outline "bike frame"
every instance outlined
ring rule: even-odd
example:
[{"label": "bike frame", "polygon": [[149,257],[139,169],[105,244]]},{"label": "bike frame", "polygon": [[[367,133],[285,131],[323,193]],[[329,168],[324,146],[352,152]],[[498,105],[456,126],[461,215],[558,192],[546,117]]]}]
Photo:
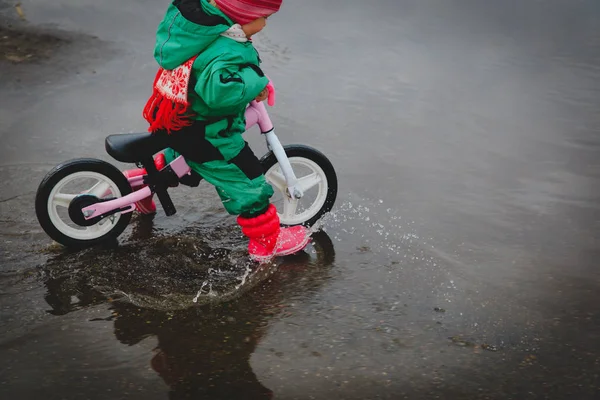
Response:
[{"label": "bike frame", "polygon": [[[259,102],[253,101],[247,108],[245,113],[246,121],[246,130],[248,130],[256,125],[265,136],[268,148],[273,152],[281,168],[287,184],[287,195],[293,198],[300,199],[303,195],[301,188],[297,186],[297,179],[292,168],[289,160],[281,143],[275,133],[274,126],[269,116],[264,102]],[[151,187],[144,182],[144,175],[139,177],[129,178],[129,182],[134,192],[125,196],[111,200],[97,203],[82,209],[83,216],[87,220],[113,214],[116,212],[127,213],[135,210],[135,203],[153,195]],[[168,167],[180,178],[185,176],[191,174],[191,169],[182,155],[171,162]],[[143,186],[143,188],[135,190]]]}]

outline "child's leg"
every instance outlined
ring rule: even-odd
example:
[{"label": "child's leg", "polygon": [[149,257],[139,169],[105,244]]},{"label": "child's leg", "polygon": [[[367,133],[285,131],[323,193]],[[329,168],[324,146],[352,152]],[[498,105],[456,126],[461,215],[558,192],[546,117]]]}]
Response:
[{"label": "child's leg", "polygon": [[233,123],[225,119],[209,125],[200,121],[168,136],[168,142],[171,148],[165,151],[166,161],[170,162],[180,154],[186,158],[186,162],[204,179],[216,187],[218,193],[227,211],[233,215],[254,215],[265,211],[269,204],[269,200],[273,193],[273,189],[265,180],[261,164],[247,144],[238,130],[244,129],[245,125],[243,119],[236,119]]},{"label": "child's leg", "polygon": [[[265,211],[269,205],[269,200],[273,193],[273,189],[265,180],[260,162],[247,145],[236,157],[228,161],[222,160],[216,160],[199,163],[186,160],[195,172],[215,187],[228,213],[235,215],[256,216]],[[167,149],[164,153],[168,164],[180,154],[172,149]]]},{"label": "child's leg", "polygon": [[308,230],[301,226],[282,229],[277,212],[269,201],[274,192],[272,187],[266,182],[261,164],[242,137],[241,133],[232,133],[227,129],[228,125],[226,121],[205,127],[198,126],[194,131],[189,129],[175,133],[169,138],[172,149],[166,150],[167,163],[182,153],[190,166],[207,181],[215,186],[226,210],[233,215],[238,215],[238,222],[242,227],[243,233],[250,238],[249,251],[252,257],[260,261],[265,260],[273,256],[292,254],[303,249],[307,244],[309,239]]},{"label": "child's leg", "polygon": [[222,161],[207,162],[194,169],[215,186],[227,211],[231,214],[239,216],[237,220],[244,234],[250,239],[248,249],[251,257],[260,262],[268,260],[274,256],[281,256],[293,254],[305,248],[310,239],[308,230],[302,226],[297,226],[289,228],[281,228],[277,210],[268,202],[274,191],[266,181],[259,161],[246,145],[239,155],[228,162]]},{"label": "child's leg", "polygon": [[194,168],[205,180],[214,185],[228,213],[234,215],[256,216],[264,213],[269,205],[269,201],[274,192],[272,187],[266,182],[260,162],[247,145],[238,155],[229,161],[217,160],[200,164]]}]

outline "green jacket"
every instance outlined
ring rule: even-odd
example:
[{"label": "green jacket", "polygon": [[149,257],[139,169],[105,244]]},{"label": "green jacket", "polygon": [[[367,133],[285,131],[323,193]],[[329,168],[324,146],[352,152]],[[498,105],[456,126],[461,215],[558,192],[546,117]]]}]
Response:
[{"label": "green jacket", "polygon": [[251,41],[242,43],[219,35],[234,25],[230,19],[206,0],[175,0],[169,7],[165,17],[159,25],[154,55],[160,66],[168,70],[174,69],[193,57],[198,56],[193,66],[188,97],[197,120],[216,120],[229,119],[227,133],[243,133],[245,129],[244,111],[246,107],[269,83],[259,66],[261,60]]}]

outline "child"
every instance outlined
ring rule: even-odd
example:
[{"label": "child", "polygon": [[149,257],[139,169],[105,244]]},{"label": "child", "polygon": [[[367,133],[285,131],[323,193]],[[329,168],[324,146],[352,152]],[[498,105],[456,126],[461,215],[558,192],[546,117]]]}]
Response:
[{"label": "child", "polygon": [[[263,101],[269,96],[266,87],[269,82],[259,66],[260,60],[250,38],[265,27],[267,18],[279,10],[282,0],[174,0],[158,28],[155,52],[155,57],[161,67],[155,80],[154,91],[143,113],[150,124],[149,131],[161,135],[168,135],[169,148],[155,160],[159,168],[182,154],[193,170],[215,187],[227,211],[233,215],[238,215],[237,221],[250,241],[248,247],[251,257],[258,261],[265,261],[272,257],[293,254],[305,248],[309,240],[308,229],[301,227],[281,228],[277,211],[270,201],[274,191],[266,181],[259,161],[242,137],[245,130],[245,109],[252,100]],[[151,198],[138,203],[139,212],[153,213],[157,208]]]}]

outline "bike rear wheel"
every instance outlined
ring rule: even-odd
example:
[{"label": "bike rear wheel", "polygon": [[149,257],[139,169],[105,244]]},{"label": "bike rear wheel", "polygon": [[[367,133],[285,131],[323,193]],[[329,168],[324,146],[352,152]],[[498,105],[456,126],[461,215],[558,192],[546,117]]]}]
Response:
[{"label": "bike rear wheel", "polygon": [[35,205],[37,218],[44,231],[54,240],[64,246],[78,248],[89,247],[118,237],[126,228],[131,218],[131,213],[116,213],[105,218],[97,218],[90,220],[85,220],[81,210],[90,205],[129,194],[132,190],[128,181],[118,169],[109,163],[95,159],[75,159],[59,165],[49,172],[40,184],[37,192]]},{"label": "bike rear wheel", "polygon": [[275,155],[271,152],[264,156],[261,160],[266,180],[273,186],[275,193],[272,202],[277,208],[280,219],[282,225],[287,226],[303,225],[309,227],[313,225],[324,215],[331,210],[336,200],[338,187],[337,176],[331,162],[319,151],[308,146],[300,145],[289,145],[283,147],[305,196],[300,199],[292,199],[287,194],[287,184]]}]

